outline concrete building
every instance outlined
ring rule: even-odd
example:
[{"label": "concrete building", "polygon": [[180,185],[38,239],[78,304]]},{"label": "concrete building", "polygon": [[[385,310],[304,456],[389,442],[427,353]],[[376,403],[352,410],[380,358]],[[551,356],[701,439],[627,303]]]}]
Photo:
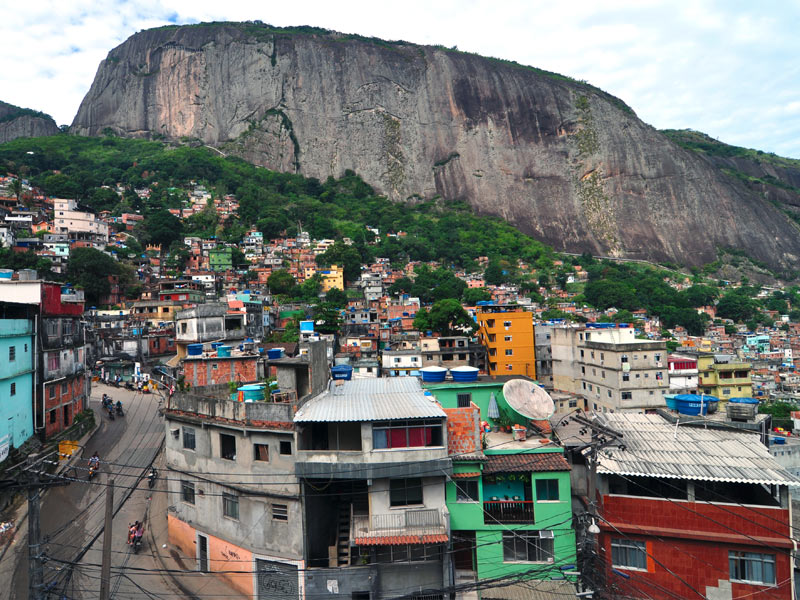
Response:
[{"label": "concrete building", "polygon": [[635,330],[631,327],[620,327],[603,324],[580,326],[553,327],[551,343],[553,359],[553,377],[555,389],[580,394],[586,399],[588,409],[596,412],[617,411],[643,411],[665,406],[665,396],[669,390],[669,382],[666,345],[664,341],[639,340],[635,338]]},{"label": "concrete building", "polygon": [[95,214],[78,210],[77,201],[70,199],[54,199],[54,224],[55,232],[66,234],[73,240],[90,241],[97,249],[104,249],[109,241],[109,233],[108,224],[98,218]]},{"label": "concrete building", "polygon": [[391,377],[415,375],[419,375],[419,370],[422,366],[422,352],[418,349],[388,349],[382,351],[381,362],[383,377]]},{"label": "concrete building", "polygon": [[668,358],[669,386],[671,394],[695,394],[698,390],[699,373],[698,369],[696,356],[689,354],[670,354]]},{"label": "concrete building", "polygon": [[699,376],[698,385],[703,394],[709,394],[718,398],[723,401],[734,397],[752,397],[752,363],[743,362],[737,359],[736,355],[726,354],[697,354]]},{"label": "concrete building", "polygon": [[536,364],[533,313],[522,310],[518,305],[485,305],[478,308],[476,315],[479,327],[479,339],[487,349],[488,372],[490,376],[507,375],[523,375],[536,380]]},{"label": "concrete building", "polygon": [[307,566],[305,587],[307,596],[321,599],[352,598],[427,597],[450,585],[449,518],[445,500],[445,480],[452,470],[447,448],[445,412],[425,394],[415,378],[345,380],[301,407],[294,420],[298,428],[298,453],[295,472],[302,479],[305,508]]},{"label": "concrete building", "polygon": [[245,322],[247,314],[240,312],[229,312],[227,303],[207,303],[188,309],[176,312],[176,341],[179,359],[187,355],[187,347],[191,344],[203,344],[213,342],[223,342],[230,345],[241,342],[246,338]]},{"label": "concrete building", "polygon": [[486,360],[486,348],[481,344],[473,343],[469,336],[440,336],[436,337],[421,337],[420,342],[422,354],[422,367],[437,366],[447,368],[466,366],[476,367],[485,372],[487,367]]},{"label": "concrete building", "polygon": [[536,379],[544,386],[549,389],[553,389],[553,362],[551,341],[553,325],[547,324],[535,324],[535,346],[536,368]]},{"label": "concrete building", "polygon": [[327,268],[318,269],[315,273],[321,276],[321,291],[325,293],[335,288],[340,290],[344,290],[344,281],[343,268],[334,264]]},{"label": "concrete building", "polygon": [[36,362],[34,331],[35,311],[33,306],[4,302],[0,294],[0,367],[0,390],[3,400],[0,404],[0,463],[7,457],[10,448],[18,448],[34,434],[33,408],[34,382],[34,370]]}]

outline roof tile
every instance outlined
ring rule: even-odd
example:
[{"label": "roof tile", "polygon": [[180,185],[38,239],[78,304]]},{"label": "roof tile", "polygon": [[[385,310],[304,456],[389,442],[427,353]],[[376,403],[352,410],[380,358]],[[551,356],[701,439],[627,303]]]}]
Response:
[{"label": "roof tile", "polygon": [[483,474],[517,472],[570,471],[570,466],[561,453],[549,452],[541,452],[537,453],[489,455],[487,463],[483,470]]}]

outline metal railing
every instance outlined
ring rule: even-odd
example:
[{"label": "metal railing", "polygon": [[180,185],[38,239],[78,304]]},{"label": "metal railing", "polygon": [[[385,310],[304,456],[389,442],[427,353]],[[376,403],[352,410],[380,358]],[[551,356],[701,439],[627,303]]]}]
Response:
[{"label": "metal railing", "polygon": [[533,501],[508,500],[496,501],[484,501],[484,524],[505,523],[534,523],[534,516]]},{"label": "metal railing", "polygon": [[351,534],[351,538],[378,537],[400,535],[428,535],[446,533],[446,526],[443,514],[437,509],[412,509],[390,514],[381,514],[353,516]]}]

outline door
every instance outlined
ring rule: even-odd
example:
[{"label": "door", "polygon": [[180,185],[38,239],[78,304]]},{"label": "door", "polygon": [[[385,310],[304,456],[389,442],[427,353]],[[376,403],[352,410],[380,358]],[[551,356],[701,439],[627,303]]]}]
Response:
[{"label": "door", "polygon": [[461,531],[452,531],[454,560],[456,570],[463,571],[475,571],[475,559],[476,537],[475,531]]},{"label": "door", "polygon": [[208,572],[208,539],[206,536],[198,534],[198,570],[202,572]]}]

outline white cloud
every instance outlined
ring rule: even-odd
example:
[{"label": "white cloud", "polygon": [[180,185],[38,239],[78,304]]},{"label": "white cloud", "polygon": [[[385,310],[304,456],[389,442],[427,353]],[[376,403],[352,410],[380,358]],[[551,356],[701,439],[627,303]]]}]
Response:
[{"label": "white cloud", "polygon": [[568,3],[482,0],[434,2],[418,0],[401,3],[296,1],[289,3],[266,3],[258,0],[221,3],[208,0],[145,0],[98,3],[93,0],[47,1],[43,0],[14,1],[0,23],[0,100],[49,112],[60,123],[70,123],[92,81],[98,65],[110,50],[139,30],[174,22],[257,19],[277,25],[313,25],[347,32],[427,44],[436,43],[513,60],[588,81],[623,99],[646,121],[658,128],[694,128],[724,141],[800,157],[800,116],[796,107],[800,97],[800,67],[796,66],[800,9],[796,3],[773,3],[768,10],[754,2],[713,0],[679,3],[662,0],[579,0]]}]

